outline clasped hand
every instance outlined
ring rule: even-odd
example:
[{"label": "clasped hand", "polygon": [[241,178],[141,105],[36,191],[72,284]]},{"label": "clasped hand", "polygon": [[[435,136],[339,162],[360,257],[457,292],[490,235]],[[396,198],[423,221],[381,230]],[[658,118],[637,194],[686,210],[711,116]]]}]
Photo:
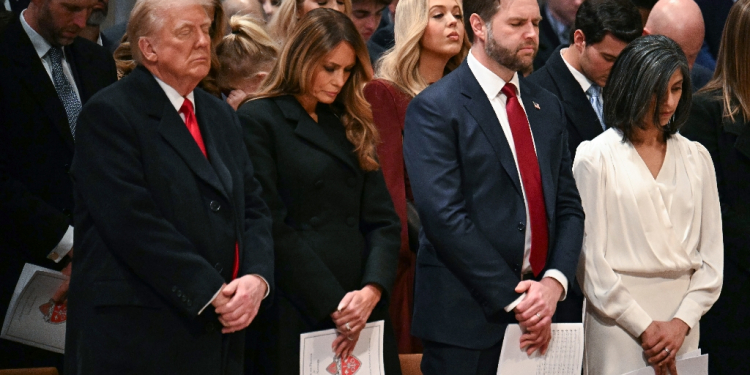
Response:
[{"label": "clasped hand", "polygon": [[222,333],[230,333],[244,329],[250,324],[257,314],[258,310],[267,290],[267,285],[261,278],[255,275],[246,275],[232,281],[228,284],[224,284],[217,296],[212,302],[216,312],[219,316],[219,320],[223,326]]},{"label": "clasped hand", "polygon": [[685,338],[689,331],[689,327],[685,322],[678,318],[674,318],[670,321],[653,321],[641,335],[642,348],[649,362],[655,371],[656,375],[677,375],[675,358],[677,353],[683,344]]},{"label": "clasped hand", "polygon": [[562,285],[553,278],[546,277],[539,282],[528,280],[520,282],[514,290],[518,293],[526,293],[525,298],[514,308],[515,316],[524,332],[521,337],[520,342],[521,349],[525,349],[528,356],[532,355],[535,351],[540,350],[541,354],[545,354],[551,339],[551,319],[555,312],[557,304],[563,291]]},{"label": "clasped hand", "polygon": [[332,348],[336,356],[346,359],[352,352],[357,342],[362,329],[364,329],[370,314],[381,298],[382,292],[379,287],[373,284],[368,284],[360,290],[350,292],[346,294],[339,304],[337,310],[330,315],[339,334],[332,344]]}]

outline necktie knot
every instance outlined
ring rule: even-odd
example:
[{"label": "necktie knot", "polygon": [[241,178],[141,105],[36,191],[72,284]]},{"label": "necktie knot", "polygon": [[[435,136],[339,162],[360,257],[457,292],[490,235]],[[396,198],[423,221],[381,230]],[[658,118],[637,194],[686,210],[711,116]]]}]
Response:
[{"label": "necktie knot", "polygon": [[188,99],[186,97],[179,111],[179,113],[180,113],[186,116],[186,122],[187,120],[188,114],[190,114],[194,116],[194,111],[192,102]]},{"label": "necktie knot", "polygon": [[600,98],[601,94],[601,87],[596,84],[592,84],[586,92],[590,97],[595,98]]},{"label": "necktie knot", "polygon": [[53,46],[49,48],[48,54],[50,58],[53,62],[61,62],[63,57],[63,54],[62,47]]},{"label": "necktie knot", "polygon": [[509,82],[505,84],[505,86],[501,89],[501,93],[505,94],[508,98],[509,99],[516,96],[516,87],[511,83]]}]

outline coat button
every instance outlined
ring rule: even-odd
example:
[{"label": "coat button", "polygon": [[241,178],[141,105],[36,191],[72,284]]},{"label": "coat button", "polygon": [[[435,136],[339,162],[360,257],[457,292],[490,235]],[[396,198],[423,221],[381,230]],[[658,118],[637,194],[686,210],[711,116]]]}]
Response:
[{"label": "coat button", "polygon": [[172,292],[176,292],[177,290],[177,286],[173,286],[172,288]]},{"label": "coat button", "polygon": [[524,231],[525,229],[525,224],[523,222],[519,222],[518,226],[518,230],[520,231]]},{"label": "coat button", "polygon": [[64,166],[63,166],[66,172],[69,172],[70,168],[70,164],[64,164]]},{"label": "coat button", "polygon": [[323,180],[319,180],[315,182],[314,187],[318,189],[322,188],[324,184]]},{"label": "coat button", "polygon": [[312,217],[310,220],[310,224],[315,227],[316,226],[320,225],[322,221],[320,218],[316,217]]},{"label": "coat button", "polygon": [[220,273],[223,271],[223,267],[222,266],[220,263],[216,263],[214,266],[216,270]]},{"label": "coat button", "polygon": [[186,303],[187,301],[187,296],[183,295],[181,299],[183,303]]},{"label": "coat button", "polygon": [[179,289],[176,293],[176,294],[178,297],[182,297],[182,293]]},{"label": "coat button", "polygon": [[186,303],[187,306],[190,307],[192,306],[192,302],[189,298]]},{"label": "coat button", "polygon": [[353,187],[355,187],[357,183],[357,179],[353,177],[351,177],[347,179],[347,182],[348,186]]},{"label": "coat button", "polygon": [[346,221],[349,226],[354,226],[358,223],[357,222],[356,218],[349,216]]},{"label": "coat button", "polygon": [[217,201],[211,201],[209,205],[211,210],[215,212],[217,212],[220,210],[221,206]]}]

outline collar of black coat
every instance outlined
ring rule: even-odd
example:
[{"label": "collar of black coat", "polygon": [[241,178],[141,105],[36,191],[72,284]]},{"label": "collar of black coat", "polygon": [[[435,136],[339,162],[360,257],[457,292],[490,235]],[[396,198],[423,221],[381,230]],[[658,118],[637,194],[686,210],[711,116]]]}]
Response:
[{"label": "collar of black coat", "polygon": [[319,103],[316,109],[318,116],[318,123],[313,120],[294,96],[286,95],[273,98],[287,120],[295,124],[294,133],[298,136],[308,141],[317,147],[338,158],[351,168],[359,171],[358,159],[354,153],[354,146],[346,137],[345,129],[338,116],[329,105]]}]

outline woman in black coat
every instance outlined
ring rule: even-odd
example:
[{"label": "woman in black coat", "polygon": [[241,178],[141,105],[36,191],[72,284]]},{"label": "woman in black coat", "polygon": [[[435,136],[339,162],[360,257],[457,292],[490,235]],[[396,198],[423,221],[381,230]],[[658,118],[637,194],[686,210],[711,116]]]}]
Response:
[{"label": "woman in black coat", "polygon": [[683,135],[704,145],[710,153],[714,163],[721,205],[725,251],[724,280],[721,296],[701,321],[701,348],[711,356],[709,373],[727,375],[747,373],[746,358],[750,350],[750,268],[750,182],[750,63],[750,45],[746,40],[750,24],[750,0],[738,0],[731,10],[722,39],[714,78],[694,98],[690,118],[681,131]]},{"label": "woman in black coat", "polygon": [[261,315],[254,328],[259,336],[255,362],[260,373],[299,374],[300,333],[335,328],[342,334],[334,342],[332,350],[345,358],[351,353],[367,321],[386,320],[384,344],[386,374],[400,374],[395,341],[388,317],[387,303],[395,276],[400,240],[400,225],[375,156],[377,136],[371,113],[362,93],[365,82],[370,79],[370,68],[365,45],[349,18],[336,11],[322,9],[309,12],[296,27],[261,92],[261,98],[246,103],[237,111],[245,128],[245,142],[255,169],[255,176],[263,186],[263,196],[272,211],[277,291],[272,308]]}]

